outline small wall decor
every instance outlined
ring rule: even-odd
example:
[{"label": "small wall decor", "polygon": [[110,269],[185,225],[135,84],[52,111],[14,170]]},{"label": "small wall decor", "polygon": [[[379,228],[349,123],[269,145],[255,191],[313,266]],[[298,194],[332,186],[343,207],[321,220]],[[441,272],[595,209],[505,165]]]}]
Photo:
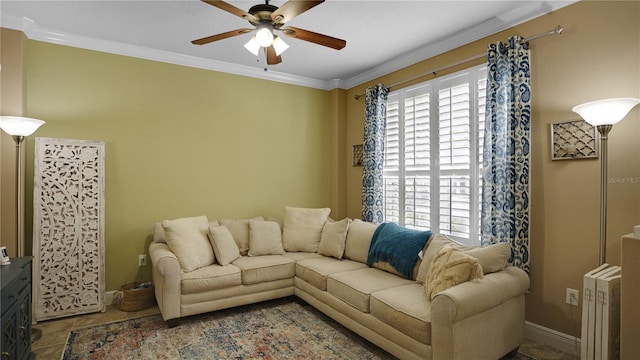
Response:
[{"label": "small wall decor", "polygon": [[565,122],[551,123],[551,150],[552,160],[564,160],[579,159],[598,158],[598,151],[597,132],[596,127],[589,124],[583,120],[573,120]]},{"label": "small wall decor", "polygon": [[353,145],[352,154],[352,166],[363,166],[363,146],[364,145],[361,144],[357,145]]}]

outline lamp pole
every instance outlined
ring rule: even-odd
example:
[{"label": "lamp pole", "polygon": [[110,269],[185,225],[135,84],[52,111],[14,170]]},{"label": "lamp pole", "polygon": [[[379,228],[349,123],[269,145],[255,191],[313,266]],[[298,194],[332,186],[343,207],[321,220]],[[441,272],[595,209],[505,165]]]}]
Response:
[{"label": "lamp pole", "polygon": [[600,135],[601,141],[601,150],[602,158],[600,159],[601,165],[600,208],[600,230],[599,265],[606,263],[606,239],[607,217],[607,185],[608,180],[607,175],[607,155],[608,135],[613,125],[622,120],[640,101],[638,98],[613,98],[594,101],[575,106],[572,110],[577,113],[588,123],[596,127]]},{"label": "lamp pole", "polygon": [[22,146],[25,136],[19,135],[13,135],[12,137],[16,144],[16,217],[16,226],[17,248],[17,256],[21,258],[24,254],[24,227],[23,190],[23,180],[22,176],[23,170],[22,160],[23,162],[22,150]]},{"label": "lamp pole", "polygon": [[607,191],[608,179],[607,175],[608,169],[607,165],[608,161],[608,134],[612,128],[613,125],[597,125],[597,129],[600,135],[601,143],[601,153],[602,157],[600,163],[601,163],[600,200],[600,231],[599,264],[601,265],[606,262],[606,239],[607,217]]}]

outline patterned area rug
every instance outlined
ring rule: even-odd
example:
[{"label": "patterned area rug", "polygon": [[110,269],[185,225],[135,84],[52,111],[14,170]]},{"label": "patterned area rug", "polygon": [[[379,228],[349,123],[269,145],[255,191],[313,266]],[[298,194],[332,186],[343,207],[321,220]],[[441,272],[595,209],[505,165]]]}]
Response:
[{"label": "patterned area rug", "polygon": [[70,333],[62,359],[208,359],[395,359],[391,355],[356,335],[309,305],[304,305],[293,298],[287,298],[185,318],[178,327],[169,328],[159,315],[129,320],[74,330]]},{"label": "patterned area rug", "polygon": [[[294,297],[291,297],[184,318],[179,326],[170,329],[159,315],[121,321],[73,330],[69,335],[62,360],[97,359],[252,359],[396,359],[388,353],[353,333],[325,315]],[[535,360],[535,358],[519,353],[511,360]]]}]

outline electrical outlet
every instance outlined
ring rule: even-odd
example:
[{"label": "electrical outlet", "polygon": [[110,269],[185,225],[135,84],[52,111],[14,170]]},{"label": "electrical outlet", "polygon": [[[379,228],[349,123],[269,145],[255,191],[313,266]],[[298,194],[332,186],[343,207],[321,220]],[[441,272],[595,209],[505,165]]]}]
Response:
[{"label": "electrical outlet", "polygon": [[566,290],[566,303],[572,306],[574,306],[578,307],[579,305],[579,290],[568,288]]},{"label": "electrical outlet", "polygon": [[139,267],[146,266],[147,264],[146,254],[140,254],[138,257],[138,265]]}]

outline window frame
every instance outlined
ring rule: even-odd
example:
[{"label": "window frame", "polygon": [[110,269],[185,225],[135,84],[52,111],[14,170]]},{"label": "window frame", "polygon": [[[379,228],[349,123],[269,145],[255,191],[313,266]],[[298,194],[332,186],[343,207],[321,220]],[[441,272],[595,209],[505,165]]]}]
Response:
[{"label": "window frame", "polygon": [[[396,111],[398,128],[391,131],[397,131],[397,159],[397,168],[389,169],[387,153],[391,147],[387,147],[389,133],[385,133],[385,160],[383,168],[385,221],[392,221],[411,228],[430,230],[435,233],[442,233],[464,244],[480,245],[480,214],[482,183],[482,141],[483,135],[480,131],[484,120],[485,93],[487,68],[486,63],[459,71],[446,76],[426,81],[415,85],[390,92],[387,101],[387,116],[390,116],[389,110]],[[464,84],[469,84],[468,110],[469,114],[469,169],[444,170],[440,162],[440,127],[442,119],[440,119],[440,91]],[[469,239],[440,229],[441,215],[440,206],[441,178],[442,174],[463,175],[467,173],[469,178],[469,216]],[[406,166],[405,144],[406,114],[405,108],[407,99],[428,94],[429,118],[429,165],[421,169],[411,169]],[[415,216],[411,223],[407,223],[406,211],[407,199],[407,180],[411,177],[429,176],[429,202],[428,226],[416,226]],[[397,197],[399,202],[393,210],[387,202],[388,180],[397,179]],[[391,210],[397,211],[397,216],[391,216]],[[388,105],[395,103],[397,107]],[[454,194],[452,189],[450,195]]]}]

